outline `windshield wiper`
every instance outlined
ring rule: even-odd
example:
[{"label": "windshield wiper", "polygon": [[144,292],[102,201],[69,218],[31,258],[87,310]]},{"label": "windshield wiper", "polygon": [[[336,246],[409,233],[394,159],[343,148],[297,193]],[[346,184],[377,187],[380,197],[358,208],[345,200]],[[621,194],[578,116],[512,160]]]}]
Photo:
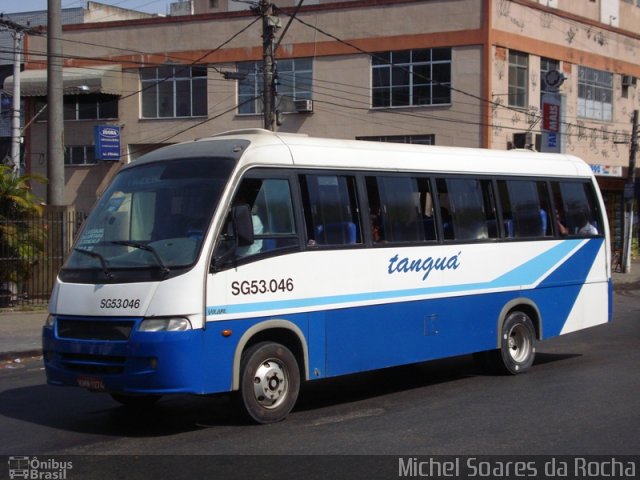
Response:
[{"label": "windshield wiper", "polygon": [[109,243],[117,245],[128,246],[140,249],[151,253],[160,268],[161,272],[166,276],[170,273],[170,269],[166,266],[157,252],[157,250],[151,246],[137,242],[124,240],[116,240]]},{"label": "windshield wiper", "polygon": [[96,252],[76,247],[75,246],[74,250],[80,253],[88,256],[94,258],[98,259],[102,267],[106,277],[109,279],[113,279],[113,275],[109,270],[107,262],[104,257],[100,254]]}]

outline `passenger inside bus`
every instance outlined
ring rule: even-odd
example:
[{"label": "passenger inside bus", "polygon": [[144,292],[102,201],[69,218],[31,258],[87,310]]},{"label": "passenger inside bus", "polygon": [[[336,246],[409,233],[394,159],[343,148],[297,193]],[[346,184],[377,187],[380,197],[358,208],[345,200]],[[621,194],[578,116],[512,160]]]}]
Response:
[{"label": "passenger inside bus", "polygon": [[558,233],[563,236],[565,236],[569,234],[569,230],[564,224],[561,220],[559,211],[556,211],[556,224],[558,229]]},{"label": "passenger inside bus", "polygon": [[579,224],[580,226],[577,232],[578,235],[598,235],[598,229],[590,223],[587,215],[583,210],[579,215]]}]

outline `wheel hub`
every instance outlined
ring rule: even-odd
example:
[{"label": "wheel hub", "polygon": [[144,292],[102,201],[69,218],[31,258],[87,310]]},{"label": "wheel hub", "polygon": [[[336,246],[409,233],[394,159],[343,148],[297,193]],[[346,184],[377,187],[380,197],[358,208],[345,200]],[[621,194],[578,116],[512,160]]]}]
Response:
[{"label": "wheel hub", "polygon": [[267,360],[260,365],[255,374],[254,379],[254,394],[257,401],[265,408],[275,408],[282,402],[287,395],[288,389],[287,378],[283,366],[277,360]]},{"label": "wheel hub", "polygon": [[526,334],[526,328],[522,325],[515,325],[509,333],[508,340],[508,346],[510,355],[515,362],[522,362],[529,356],[531,345]]}]

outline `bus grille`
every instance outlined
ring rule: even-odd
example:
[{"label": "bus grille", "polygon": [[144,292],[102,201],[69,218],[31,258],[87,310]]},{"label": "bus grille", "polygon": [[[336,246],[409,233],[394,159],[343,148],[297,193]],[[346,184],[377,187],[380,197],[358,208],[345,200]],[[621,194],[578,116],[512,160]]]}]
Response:
[{"label": "bus grille", "polygon": [[60,355],[60,360],[64,367],[68,370],[80,373],[97,374],[118,374],[124,372],[126,357],[101,355],[79,354],[64,353]]},{"label": "bus grille", "polygon": [[90,340],[126,341],[129,337],[134,325],[133,321],[120,320],[116,321],[108,321],[76,320],[58,319],[57,324],[57,336],[60,338]]}]

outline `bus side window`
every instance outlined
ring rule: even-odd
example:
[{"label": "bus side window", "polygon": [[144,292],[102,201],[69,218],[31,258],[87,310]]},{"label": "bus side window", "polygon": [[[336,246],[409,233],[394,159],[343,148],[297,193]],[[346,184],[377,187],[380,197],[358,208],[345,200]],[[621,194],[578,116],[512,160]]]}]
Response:
[{"label": "bus side window", "polygon": [[529,180],[498,180],[503,217],[505,238],[521,238],[545,236],[548,228],[548,206],[540,197],[540,193],[546,190],[544,182]]},{"label": "bus side window", "polygon": [[366,181],[373,233],[374,242],[423,242],[427,235],[431,240],[435,240],[435,234],[432,208],[429,212],[429,218],[426,218],[423,208],[424,204],[431,205],[428,179],[421,179],[420,186],[418,179],[404,176],[382,176],[378,177],[367,177]]},{"label": "bus side window", "polygon": [[491,181],[466,178],[442,178],[437,180],[437,189],[441,213],[444,235],[444,239],[465,240],[477,240],[497,237],[495,201]]},{"label": "bus side window", "polygon": [[300,177],[303,200],[303,206],[306,223],[308,243],[311,246],[362,244],[362,234],[355,182],[355,177],[342,175],[322,175],[308,174]]},{"label": "bus side window", "polygon": [[417,178],[420,202],[420,208],[424,230],[425,240],[429,241],[433,241],[437,240],[437,236],[436,219],[433,200],[433,196],[431,190],[431,182],[429,178]]},{"label": "bus side window", "polygon": [[557,216],[557,227],[559,234],[563,235],[580,236],[587,236],[598,235],[602,233],[603,229],[601,213],[597,207],[595,196],[592,185],[586,182],[557,181],[559,182],[552,182],[552,188]]},{"label": "bus side window", "polygon": [[[232,206],[244,204],[250,207],[253,225],[254,241],[251,245],[238,247],[235,252],[235,258],[242,258],[265,252],[299,245],[295,226],[293,205],[289,180],[285,178],[245,178],[241,183],[232,201]],[[233,234],[231,225],[227,224],[223,231],[223,239],[220,244],[220,250],[228,249]]]}]

